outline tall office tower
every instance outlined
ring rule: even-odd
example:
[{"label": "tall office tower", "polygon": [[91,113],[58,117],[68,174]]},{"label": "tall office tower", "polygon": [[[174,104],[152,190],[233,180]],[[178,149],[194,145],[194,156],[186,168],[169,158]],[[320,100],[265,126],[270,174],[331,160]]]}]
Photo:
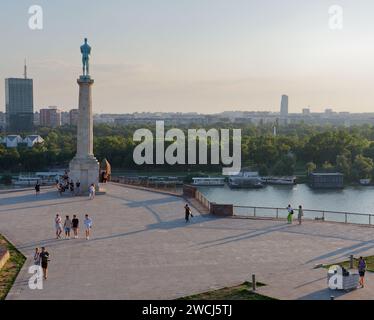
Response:
[{"label": "tall office tower", "polygon": [[25,64],[25,69],[24,78],[11,78],[5,79],[6,120],[8,132],[20,132],[24,131],[28,132],[33,130],[34,113],[33,98],[33,80],[27,78],[27,70]]},{"label": "tall office tower", "polygon": [[282,119],[287,119],[288,117],[288,96],[286,95],[282,95],[281,105],[281,109],[280,114]]},{"label": "tall office tower", "polygon": [[61,111],[56,107],[50,107],[47,109],[41,109],[40,112],[40,125],[46,127],[50,127],[55,128],[61,126]]}]

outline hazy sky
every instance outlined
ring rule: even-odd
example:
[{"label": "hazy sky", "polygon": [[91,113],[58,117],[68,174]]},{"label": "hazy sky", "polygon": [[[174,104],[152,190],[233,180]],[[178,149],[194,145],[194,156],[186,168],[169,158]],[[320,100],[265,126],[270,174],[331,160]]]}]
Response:
[{"label": "hazy sky", "polygon": [[[94,93],[94,112],[120,113],[140,111],[192,111],[211,113],[227,110],[279,110],[281,95],[285,93],[290,96],[290,112],[297,112],[310,105],[315,112],[331,106],[338,111],[374,111],[374,0],[348,0],[344,1],[308,0],[111,0],[104,1],[72,0],[6,0],[0,2],[0,78],[2,82],[0,93],[0,110],[4,110],[4,78],[22,75],[24,57],[28,60],[29,74],[34,80],[34,102],[36,109],[52,105],[68,110],[77,106],[78,90],[76,80],[81,72],[81,59],[79,48],[86,35],[92,48],[91,73],[95,80]],[[28,28],[28,8],[34,4],[42,5],[44,12],[44,30],[33,31]],[[329,29],[329,6],[339,4],[344,10],[343,30]]]}]

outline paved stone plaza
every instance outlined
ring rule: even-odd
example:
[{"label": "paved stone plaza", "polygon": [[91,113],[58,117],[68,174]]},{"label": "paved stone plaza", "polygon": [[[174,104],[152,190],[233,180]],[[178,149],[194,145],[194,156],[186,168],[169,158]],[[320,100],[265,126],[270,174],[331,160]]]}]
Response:
[{"label": "paved stone plaza", "polygon": [[[256,274],[258,281],[266,283],[268,287],[260,288],[259,292],[281,299],[329,299],[332,293],[339,299],[374,299],[374,278],[368,274],[366,288],[338,295],[326,289],[326,269],[312,269],[317,264],[347,259],[349,255],[374,255],[374,228],[319,222],[307,222],[301,226],[287,224],[281,221],[238,219],[221,219],[198,214],[194,208],[195,217],[189,226],[184,221],[184,199],[175,196],[133,189],[118,185],[108,184],[107,193],[91,201],[84,197],[59,196],[54,189],[44,189],[38,198],[33,191],[0,193],[0,232],[10,239],[28,258],[7,299],[172,299],[217,288],[239,284]],[[78,214],[82,224],[85,213],[92,215],[94,225],[92,240],[55,240],[54,219],[57,212],[63,216]],[[30,290],[27,284],[29,276],[27,269],[32,263],[34,247],[46,246],[51,255],[49,278],[44,284],[44,290]]]}]

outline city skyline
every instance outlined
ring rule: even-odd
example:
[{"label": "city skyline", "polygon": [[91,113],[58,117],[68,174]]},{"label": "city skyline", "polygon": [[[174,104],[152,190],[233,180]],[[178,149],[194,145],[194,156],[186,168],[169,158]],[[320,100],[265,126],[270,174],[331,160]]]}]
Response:
[{"label": "city skyline", "polygon": [[[94,113],[179,112],[191,111],[211,114],[227,111],[278,111],[282,93],[290,96],[289,113],[298,112],[309,106],[318,113],[330,107],[339,112],[371,112],[374,108],[374,92],[370,89],[374,83],[374,45],[371,37],[374,27],[369,14],[374,5],[369,2],[338,1],[344,10],[343,30],[331,30],[328,26],[330,1],[321,0],[309,3],[288,0],[281,3],[273,1],[237,1],[235,7],[228,1],[178,2],[165,1],[161,3],[149,1],[111,1],[90,6],[88,1],[67,1],[63,4],[40,1],[43,10],[44,30],[32,31],[28,26],[30,1],[24,0],[2,5],[0,16],[3,27],[0,32],[4,45],[0,57],[3,63],[0,73],[0,78],[22,77],[24,57],[28,58],[29,78],[34,79],[34,105],[36,110],[55,105],[66,111],[77,107],[77,89],[72,80],[77,78],[81,72],[79,56],[76,46],[87,36],[94,47],[91,72],[96,79]],[[0,111],[5,111],[4,88],[0,92]],[[74,12],[63,10],[67,6],[75,8]]]}]

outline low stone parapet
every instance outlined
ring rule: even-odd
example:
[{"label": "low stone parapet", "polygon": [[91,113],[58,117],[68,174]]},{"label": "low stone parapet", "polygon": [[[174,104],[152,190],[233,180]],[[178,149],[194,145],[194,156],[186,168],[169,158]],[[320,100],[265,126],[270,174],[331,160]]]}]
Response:
[{"label": "low stone parapet", "polygon": [[210,213],[216,216],[226,217],[230,217],[234,215],[233,205],[231,204],[222,204],[210,203]]},{"label": "low stone parapet", "polygon": [[189,185],[183,185],[183,196],[189,198],[195,198],[197,189],[196,187]]}]

